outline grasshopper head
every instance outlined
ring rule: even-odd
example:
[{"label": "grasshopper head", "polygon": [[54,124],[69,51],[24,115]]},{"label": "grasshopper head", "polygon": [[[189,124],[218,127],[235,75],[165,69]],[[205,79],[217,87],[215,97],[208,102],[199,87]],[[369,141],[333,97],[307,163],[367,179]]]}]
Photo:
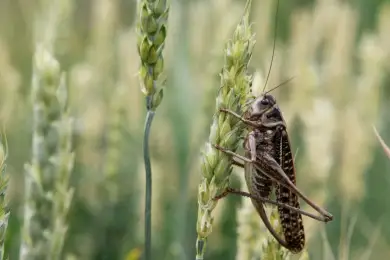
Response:
[{"label": "grasshopper head", "polygon": [[275,98],[271,95],[266,93],[266,94],[260,96],[255,99],[251,105],[248,111],[248,119],[253,120],[257,120],[266,112],[274,108],[274,106],[277,106]]}]

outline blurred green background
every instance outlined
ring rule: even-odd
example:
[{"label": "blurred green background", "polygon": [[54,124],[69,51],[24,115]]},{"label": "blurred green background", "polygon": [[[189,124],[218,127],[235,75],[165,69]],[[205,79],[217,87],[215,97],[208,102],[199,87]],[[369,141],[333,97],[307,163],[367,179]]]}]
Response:
[{"label": "blurred green background", "polygon": [[[372,126],[376,126],[386,143],[390,141],[390,0],[280,0],[275,58],[268,86],[275,86],[291,76],[293,81],[274,92],[287,121],[294,151],[298,149],[297,164],[298,187],[318,204],[323,206],[334,215],[334,220],[326,225],[304,218],[310,259],[388,259],[390,255],[390,188],[390,164],[374,135]],[[141,140],[145,113],[143,96],[138,83],[137,71],[139,62],[135,32],[136,0],[61,0],[54,52],[67,76],[70,89],[71,110],[76,120],[74,139],[76,162],[71,184],[77,189],[69,216],[69,227],[64,252],[65,259],[136,259],[143,246],[143,213],[144,175]],[[223,62],[223,50],[243,12],[245,0],[171,0],[165,59],[167,86],[163,102],[158,109],[151,135],[153,178],[153,205],[152,218],[154,259],[194,259],[195,251],[197,206],[197,189],[200,178],[199,156],[208,135],[219,84],[219,75]],[[6,130],[9,146],[8,172],[11,176],[10,192],[11,215],[6,244],[10,259],[18,259],[22,211],[24,165],[31,157],[32,111],[30,94],[34,40],[34,20],[49,4],[44,0],[0,0],[0,121]],[[239,221],[243,214],[242,197],[228,196],[216,209],[213,230],[208,243],[206,259],[240,259],[240,237],[237,231],[246,221]],[[254,86],[261,89],[271,60],[276,0],[254,0],[251,13],[257,43],[251,63],[251,70],[254,74]],[[238,187],[243,179],[238,170],[232,177],[232,186]],[[265,236],[264,231],[259,230],[258,237]]]}]

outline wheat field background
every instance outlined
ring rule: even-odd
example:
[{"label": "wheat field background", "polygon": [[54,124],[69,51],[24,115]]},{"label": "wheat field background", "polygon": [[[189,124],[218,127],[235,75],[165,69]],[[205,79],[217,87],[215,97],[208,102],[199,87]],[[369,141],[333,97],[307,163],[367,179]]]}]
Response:
[{"label": "wheat field background", "polygon": [[[11,260],[19,258],[25,198],[25,165],[31,161],[33,128],[33,101],[31,97],[35,44],[38,39],[51,39],[53,54],[64,72],[69,90],[69,113],[74,118],[73,145],[75,156],[74,166],[69,180],[74,193],[66,220],[67,229],[61,259],[138,259],[143,249],[144,197],[144,172],[142,154],[142,139],[145,116],[145,103],[138,79],[139,57],[136,46],[135,20],[137,1],[130,0],[0,0],[0,124],[5,130],[9,151],[6,170],[10,177],[7,195],[11,212],[6,235],[5,250]],[[298,187],[314,201],[331,212],[335,219],[326,225],[304,217],[307,240],[308,259],[388,259],[390,255],[390,162],[375,136],[374,125],[386,143],[390,142],[390,0],[280,0],[275,55],[267,90],[291,77],[295,78],[273,92],[285,117],[296,158]],[[209,134],[223,63],[223,50],[242,14],[245,4],[244,0],[171,0],[164,57],[166,84],[163,100],[156,113],[150,139],[153,171],[152,221],[153,259],[194,259],[195,253],[198,187],[200,180],[200,152]],[[208,241],[205,259],[223,260],[260,259],[255,257],[264,240],[269,236],[249,200],[231,195],[220,202],[215,210],[213,229]],[[275,24],[276,0],[253,0],[250,16],[256,41],[250,68],[254,76],[253,87],[260,93],[270,65]],[[242,172],[236,169],[231,178],[231,186],[244,187]]]}]

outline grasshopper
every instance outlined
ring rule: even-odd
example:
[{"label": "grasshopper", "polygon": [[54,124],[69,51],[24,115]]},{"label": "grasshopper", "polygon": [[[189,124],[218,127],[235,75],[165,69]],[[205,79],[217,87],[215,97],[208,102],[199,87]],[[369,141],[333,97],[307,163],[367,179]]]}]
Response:
[{"label": "grasshopper", "polygon": [[[219,146],[214,145],[215,148],[231,156],[233,164],[244,169],[246,183],[248,187],[249,192],[245,192],[233,189],[229,187],[221,194],[215,197],[216,200],[221,199],[231,193],[251,198],[251,200],[266,227],[278,242],[293,253],[298,253],[302,251],[305,245],[305,237],[302,214],[312,218],[326,223],[332,220],[333,216],[328,212],[315,204],[304,195],[296,186],[296,179],[293,154],[292,153],[286,125],[280,109],[274,97],[269,93],[280,85],[266,92],[264,90],[267,84],[270,74],[274,57],[277,27],[278,8],[277,8],[275,18],[275,33],[274,37],[272,57],[267,77],[262,94],[253,100],[248,109],[243,116],[239,115],[233,111],[222,109],[219,111],[224,112],[236,117],[246,124],[249,131],[244,141],[245,157]],[[284,239],[275,230],[270,223],[264,208],[265,203],[277,205],[281,223]],[[321,215],[319,216],[301,210],[298,198],[299,196],[309,205]],[[271,200],[270,196],[273,189],[275,189],[276,201]],[[276,5],[279,7],[279,0]]]},{"label": "grasshopper", "polygon": [[[223,193],[214,199],[219,199],[225,196],[229,193],[245,196],[251,198],[252,202],[265,225],[270,232],[280,244],[294,253],[299,253],[304,248],[305,242],[305,238],[304,229],[302,221],[302,214],[323,222],[327,222],[333,219],[332,215],[309,200],[296,186],[296,180],[294,162],[289,139],[284,119],[274,97],[267,92],[255,99],[249,109],[245,112],[243,117],[230,110],[221,109],[221,112],[225,112],[240,119],[250,130],[244,141],[245,157],[216,145],[214,147],[231,156],[233,160],[234,165],[244,168],[246,182],[248,187],[249,193],[229,188]],[[284,236],[285,240],[274,230],[269,221],[264,208],[264,203],[271,203],[277,205]],[[298,196],[302,198],[307,203],[321,215],[319,216],[300,210],[300,205],[298,200]],[[276,202],[269,200],[272,188],[275,188]]]},{"label": "grasshopper", "polygon": [[[266,81],[263,90],[263,94],[254,99],[248,110],[242,116],[237,114],[233,111],[222,109],[219,111],[227,113],[238,118],[248,127],[249,131],[244,141],[245,157],[219,146],[214,145],[215,148],[231,156],[234,165],[244,168],[245,178],[249,192],[245,192],[231,188],[227,188],[225,192],[215,197],[216,200],[224,197],[230,193],[239,195],[249,197],[266,227],[278,242],[293,253],[298,253],[302,251],[305,245],[305,237],[302,214],[325,223],[334,219],[332,215],[309,200],[296,186],[296,179],[293,154],[292,153],[288,134],[286,124],[274,97],[269,93],[280,85],[266,92],[264,90],[267,84],[271,71],[275,49],[278,15],[279,0],[278,0],[275,18],[275,33],[274,37],[272,57]],[[264,208],[265,203],[277,205],[281,223],[284,239],[277,233],[270,223]],[[318,212],[320,216],[309,213],[300,209],[300,205],[298,200],[298,196],[302,198],[305,202]],[[276,201],[271,201],[270,196],[273,188],[275,191]]]}]

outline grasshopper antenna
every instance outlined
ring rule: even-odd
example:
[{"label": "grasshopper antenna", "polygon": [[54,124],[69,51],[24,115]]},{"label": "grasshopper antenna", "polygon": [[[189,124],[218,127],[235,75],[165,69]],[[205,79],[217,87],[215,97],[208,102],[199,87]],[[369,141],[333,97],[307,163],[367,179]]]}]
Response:
[{"label": "grasshopper antenna", "polygon": [[271,61],[267,76],[265,84],[262,91],[264,94],[264,91],[268,82],[270,74],[271,71],[274,58],[276,42],[277,31],[278,19],[279,4],[279,0],[277,2],[277,6],[275,18],[274,38],[273,41],[273,48]]},{"label": "grasshopper antenna", "polygon": [[294,79],[296,77],[292,76],[294,77],[291,77],[278,85],[275,87],[271,89],[264,93],[264,95],[271,92],[276,89],[280,87]]}]

